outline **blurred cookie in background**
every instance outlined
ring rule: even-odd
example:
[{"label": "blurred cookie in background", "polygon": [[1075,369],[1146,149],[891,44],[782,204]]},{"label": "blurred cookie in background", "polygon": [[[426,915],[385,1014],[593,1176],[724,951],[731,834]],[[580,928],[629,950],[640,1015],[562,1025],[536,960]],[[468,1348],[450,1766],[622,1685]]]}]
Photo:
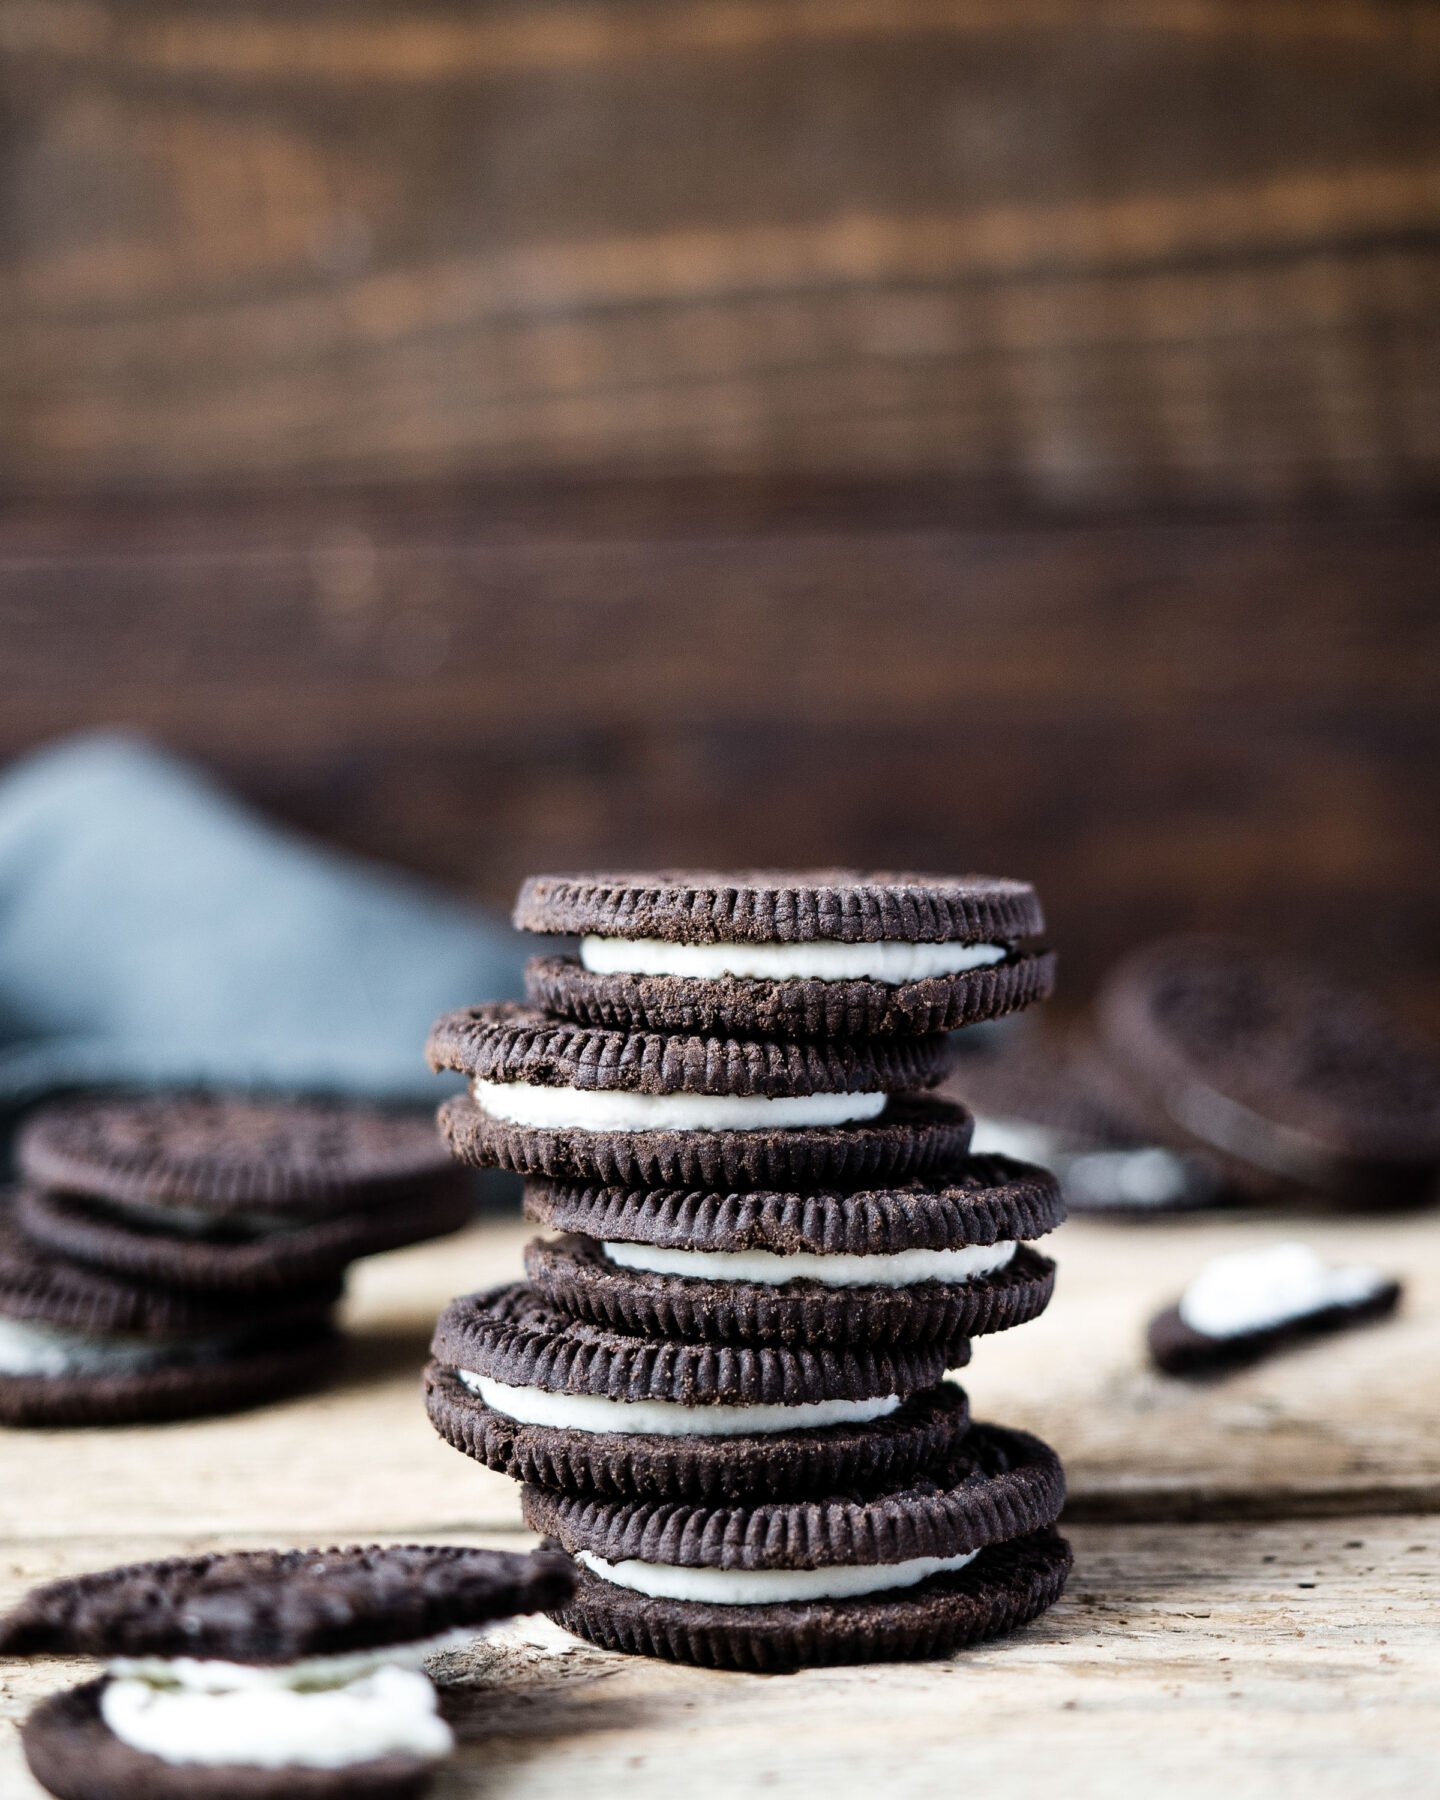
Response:
[{"label": "blurred cookie in background", "polygon": [[178,1093],[80,1096],[41,1107],[22,1126],[16,1149],[24,1186],[0,1200],[0,1423],[21,1426],[99,1426],[200,1416],[277,1399],[310,1384],[338,1366],[343,1345],[336,1312],[351,1262],[460,1230],[472,1215],[472,1196],[465,1174],[451,1165],[431,1115],[295,1098]]},{"label": "blurred cookie in background", "polygon": [[1154,1132],[1139,1107],[1125,1107],[1122,1088],[1083,1039],[1019,1030],[994,1033],[975,1053],[964,1055],[944,1092],[966,1103],[975,1115],[973,1153],[1004,1155],[1050,1167],[1058,1176],[1071,1212],[1144,1217],[1225,1204],[1235,1196],[1216,1160]]},{"label": "blurred cookie in background", "polygon": [[462,1172],[453,1167],[430,1112],[362,1107],[329,1101],[213,1094],[159,1094],[142,1096],[90,1096],[55,1102],[31,1114],[20,1134],[16,1151],[25,1185],[16,1201],[16,1222],[33,1247],[119,1277],[186,1291],[267,1294],[341,1276],[353,1261],[460,1230],[473,1213],[473,1194]]},{"label": "blurred cookie in background", "polygon": [[1107,1064],[1152,1117],[1162,1118],[1178,1142],[1217,1156],[1240,1177],[1267,1183],[1278,1192],[1318,1194],[1350,1207],[1403,1206],[1433,1198],[1440,1166],[1440,1054],[1367,996],[1301,964],[1238,940],[1195,936],[1159,940],[1128,955],[1106,978],[1095,1006],[1095,1027]]},{"label": "blurred cookie in background", "polygon": [[340,1343],[332,1318],[342,1288],[339,1276],[263,1297],[190,1293],[102,1273],[36,1248],[16,1229],[8,1197],[0,1196],[0,1423],[11,1426],[107,1426],[199,1416],[263,1403],[308,1386],[337,1363]]}]

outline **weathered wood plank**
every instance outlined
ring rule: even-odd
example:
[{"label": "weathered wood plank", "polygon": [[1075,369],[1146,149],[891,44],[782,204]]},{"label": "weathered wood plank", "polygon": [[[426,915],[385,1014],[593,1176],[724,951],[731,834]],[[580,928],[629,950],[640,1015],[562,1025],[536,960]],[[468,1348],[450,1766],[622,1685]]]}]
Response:
[{"label": "weathered wood plank", "polygon": [[[1055,1239],[1060,1275],[1056,1300],[1039,1322],[978,1344],[965,1382],[977,1413],[1029,1426],[1053,1441],[1065,1457],[1078,1517],[1213,1518],[1440,1507],[1440,1447],[1433,1424],[1440,1402],[1440,1230],[1434,1218],[1320,1220],[1278,1215],[1227,1222],[1196,1220],[1143,1227],[1071,1221]],[[1374,1261],[1406,1282],[1401,1316],[1381,1326],[1321,1341],[1216,1383],[1183,1383],[1151,1371],[1143,1352],[1143,1327],[1207,1259],[1222,1252],[1298,1236],[1332,1259]]]},{"label": "weathered wood plank", "polygon": [[[1061,1280],[1051,1311],[1025,1329],[980,1342],[965,1380],[977,1415],[1033,1428],[1054,1442],[1068,1464],[1074,1517],[1146,1519],[1440,1509],[1440,1447],[1433,1426],[1440,1395],[1440,1231],[1432,1221],[1388,1220],[1328,1224],[1259,1220],[1125,1229],[1072,1221],[1058,1237]],[[0,1541],[124,1535],[158,1544],[205,1531],[318,1538],[517,1529],[520,1515],[513,1485],[451,1451],[432,1434],[416,1392],[433,1316],[455,1291],[514,1278],[530,1227],[517,1221],[483,1226],[461,1238],[379,1260],[356,1271],[350,1312],[359,1343],[352,1378],[338,1390],[245,1415],[164,1428],[58,1433],[0,1433]],[[1144,1322],[1210,1254],[1299,1232],[1334,1257],[1363,1253],[1407,1280],[1406,1309],[1394,1323],[1333,1339],[1217,1385],[1184,1385],[1148,1372],[1140,1345]]]},{"label": "weathered wood plank", "polygon": [[[780,1680],[720,1675],[603,1654],[528,1622],[443,1664],[447,1706],[463,1741],[437,1792],[445,1798],[503,1795],[509,1800],[567,1800],[577,1792],[663,1800],[681,1783],[698,1796],[767,1791],[786,1796],[983,1792],[1019,1796],[1053,1790],[1059,1769],[1074,1800],[1107,1800],[1119,1790],[1210,1800],[1218,1790],[1249,1800],[1297,1790],[1324,1800],[1405,1800],[1430,1790],[1440,1743],[1440,1650],[1432,1620],[1440,1551],[1433,1516],[1259,1525],[1081,1525],[1072,1532],[1078,1563],[1070,1591],[1055,1612],[1012,1641],[943,1662],[801,1673]],[[150,1553],[149,1541],[110,1537],[6,1546],[0,1557],[0,1605],[34,1579]],[[40,1795],[23,1770],[12,1720],[78,1671],[58,1664],[6,1665],[0,1676],[0,1791],[19,1800]]]},{"label": "weathered wood plank", "polygon": [[1432,8],[1379,0],[998,4],[688,0],[378,7],[355,0],[317,12],[234,2],[197,10],[166,0],[9,0],[0,19],[12,196],[0,272],[8,352],[0,387],[0,483],[93,487],[518,471],[939,474],[1064,506],[1433,492],[1440,459],[1440,131],[1432,95],[1440,51]]}]

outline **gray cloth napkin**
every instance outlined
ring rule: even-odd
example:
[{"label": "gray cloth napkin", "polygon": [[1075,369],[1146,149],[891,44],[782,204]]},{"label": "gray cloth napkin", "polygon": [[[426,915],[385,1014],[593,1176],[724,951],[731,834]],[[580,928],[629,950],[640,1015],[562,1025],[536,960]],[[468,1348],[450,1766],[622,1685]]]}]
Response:
[{"label": "gray cloth napkin", "polygon": [[444,1090],[423,1061],[425,1032],[437,1013],[463,1003],[518,993],[523,952],[508,926],[397,875],[307,842],[260,819],[195,771],[138,739],[107,734],[72,740],[30,756],[0,777],[0,1110],[75,1086],[220,1085],[416,1102],[435,1101]]}]

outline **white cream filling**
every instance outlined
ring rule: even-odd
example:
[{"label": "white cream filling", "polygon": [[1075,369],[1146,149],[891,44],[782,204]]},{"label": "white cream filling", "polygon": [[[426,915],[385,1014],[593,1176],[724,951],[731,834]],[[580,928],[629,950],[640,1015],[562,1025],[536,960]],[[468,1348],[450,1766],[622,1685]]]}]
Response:
[{"label": "white cream filling", "polygon": [[1354,1305],[1371,1298],[1387,1284],[1385,1274],[1369,1266],[1328,1266],[1318,1254],[1302,1242],[1285,1242],[1262,1249],[1232,1253],[1210,1261],[1187,1287],[1177,1307],[1182,1321],[1194,1331],[1220,1338],[1268,1329],[1334,1305]]},{"label": "white cream filling", "polygon": [[183,1205],[165,1206],[128,1200],[124,1202],[91,1202],[100,1210],[123,1222],[149,1224],[187,1237],[204,1238],[239,1234],[251,1238],[269,1238],[302,1229],[309,1221],[285,1220],[262,1214],[242,1213],[218,1214]]},{"label": "white cream filling", "polygon": [[1012,1260],[1018,1246],[1015,1241],[950,1249],[913,1249],[895,1253],[824,1255],[806,1252],[783,1255],[763,1250],[732,1252],[685,1251],[640,1243],[604,1241],[603,1248],[608,1260],[622,1267],[683,1277],[781,1286],[793,1280],[809,1279],[830,1287],[901,1287],[928,1281],[963,1283],[1002,1269]]},{"label": "white cream filling", "polygon": [[106,1725],[123,1743],[172,1765],[236,1765],[272,1769],[284,1767],[339,1769],[395,1754],[431,1760],[445,1756],[453,1746],[453,1735],[438,1713],[436,1693],[428,1677],[418,1670],[387,1663],[341,1686],[318,1689],[240,1688],[217,1693],[158,1686],[131,1676],[114,1679],[101,1691],[100,1710]]},{"label": "white cream filling", "polygon": [[36,1321],[0,1317],[0,1375],[53,1378],[139,1372],[164,1366],[201,1361],[224,1353],[223,1341],[163,1341],[130,1336],[84,1333]]},{"label": "white cream filling", "polygon": [[113,1677],[136,1678],[152,1685],[203,1693],[296,1691],[340,1687],[386,1666],[418,1668],[429,1658],[484,1636],[485,1626],[462,1626],[422,1640],[371,1646],[352,1651],[321,1654],[278,1664],[249,1664],[209,1658],[144,1656],[111,1658],[106,1667]]},{"label": "white cream filling", "polygon": [[884,1109],[888,1097],[884,1092],[830,1093],[781,1097],[677,1094],[653,1095],[611,1090],[583,1090],[476,1078],[472,1090],[476,1102],[490,1117],[532,1128],[601,1131],[685,1130],[714,1131],[837,1125],[876,1118]]},{"label": "white cream filling", "polygon": [[597,1577],[652,1597],[736,1606],[838,1599],[910,1587],[935,1575],[964,1568],[979,1554],[978,1550],[947,1557],[918,1557],[891,1564],[837,1565],[815,1569],[733,1570],[650,1563],[632,1559],[613,1563],[582,1549],[576,1559]]},{"label": "white cream filling", "polygon": [[902,1402],[898,1395],[878,1396],[860,1400],[835,1399],[811,1403],[738,1405],[722,1404],[690,1406],[668,1401],[618,1401],[602,1396],[558,1393],[536,1387],[508,1385],[463,1368],[456,1372],[463,1385],[496,1411],[523,1423],[590,1432],[656,1436],[739,1436],[874,1421],[898,1409]]},{"label": "white cream filling", "polygon": [[990,944],[875,942],[743,943],[685,944],[650,938],[631,939],[591,935],[580,939],[580,958],[583,968],[599,974],[633,974],[705,979],[730,977],[765,979],[871,980],[892,985],[964,972],[1002,961],[1008,951],[1002,946]]}]

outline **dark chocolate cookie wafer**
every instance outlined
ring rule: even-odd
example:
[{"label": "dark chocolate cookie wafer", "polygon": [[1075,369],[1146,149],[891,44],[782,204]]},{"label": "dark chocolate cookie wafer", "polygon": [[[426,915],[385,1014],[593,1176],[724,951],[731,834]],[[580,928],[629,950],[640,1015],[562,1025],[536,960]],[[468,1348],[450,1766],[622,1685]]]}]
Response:
[{"label": "dark chocolate cookie wafer", "polygon": [[666,871],[651,873],[541,875],[523,883],[513,915],[517,928],[542,933],[656,938],[679,943],[768,942],[1016,942],[1042,932],[1043,916],[1034,889],[1024,882],[974,875],[957,877],[841,869],[808,871]]},{"label": "dark chocolate cookie wafer", "polygon": [[132,1098],[85,1098],[47,1106],[29,1118],[16,1143],[19,1168],[30,1184],[150,1207],[172,1204],[210,1215],[276,1213],[289,1218],[314,1217],[402,1200],[417,1185],[445,1176],[446,1154],[428,1116],[332,1103],[171,1093]]},{"label": "dark chocolate cookie wafer", "polygon": [[622,1431],[582,1431],[522,1422],[495,1410],[462,1383],[454,1369],[432,1360],[425,1373],[425,1402],[434,1428],[452,1447],[510,1478],[542,1487],[612,1498],[665,1502],[685,1500],[719,1504],[829,1493],[875,1483],[902,1483],[946,1454],[963,1436],[969,1423],[965,1391],[948,1380],[911,1397],[895,1411],[875,1421],[796,1430],[709,1437],[657,1437]]},{"label": "dark chocolate cookie wafer", "polygon": [[[1064,1478],[1053,1451],[1026,1433],[976,1425],[946,1461],[905,1484],[809,1500],[720,1507],[618,1503],[527,1488],[523,1497],[527,1524],[556,1538],[584,1567],[574,1599],[551,1614],[562,1624],[607,1645],[724,1667],[777,1670],[802,1664],[937,1654],[1026,1619],[1055,1599],[1068,1568],[1068,1551],[1049,1533],[1064,1501]],[[1015,1545],[1032,1547],[1011,1558],[994,1553]]]},{"label": "dark chocolate cookie wafer", "polygon": [[36,1780],[59,1800],[418,1800],[433,1786],[434,1764],[421,1758],[398,1755],[332,1769],[221,1764],[170,1763],[125,1744],[112,1733],[99,1712],[106,1681],[96,1680],[49,1697],[32,1712],[22,1728],[21,1739],[26,1760]]},{"label": "dark chocolate cookie wafer", "polygon": [[263,1666],[423,1640],[441,1633],[551,1606],[569,1594],[573,1580],[562,1559],[462,1547],[397,1545],[304,1550],[216,1552],[123,1566],[36,1587],[0,1621],[0,1656],[50,1655],[192,1657]]},{"label": "dark chocolate cookie wafer", "polygon": [[960,1106],[915,1095],[899,1095],[874,1120],[838,1125],[735,1130],[651,1130],[599,1131],[529,1127],[493,1118],[467,1096],[456,1096],[442,1104],[438,1117],[443,1134],[460,1161],[483,1167],[504,1167],[523,1174],[595,1182],[618,1187],[688,1187],[716,1189],[815,1187],[846,1189],[925,1176],[947,1168],[966,1153],[972,1128],[971,1116]]},{"label": "dark chocolate cookie wafer", "polygon": [[966,1553],[1046,1527],[1058,1520],[1066,1492],[1060,1460],[1044,1442],[1021,1431],[975,1422],[948,1461],[907,1484],[814,1500],[762,1502],[746,1506],[656,1505],[527,1489],[524,1496],[525,1519],[532,1530],[556,1537],[571,1555],[585,1554],[614,1564],[628,1561],[733,1571],[794,1570],[894,1564]]},{"label": "dark chocolate cookie wafer", "polygon": [[631,1333],[719,1342],[833,1346],[940,1343],[1001,1331],[1039,1316],[1053,1294],[1055,1264],[1026,1246],[1019,1246],[1004,1267],[964,1280],[919,1279],[906,1285],[836,1286],[801,1277],[776,1285],[752,1280],[687,1276],[622,1266],[593,1238],[567,1233],[555,1240],[535,1239],[525,1248],[525,1270],[534,1288],[560,1312]]},{"label": "dark chocolate cookie wafer", "polygon": [[888,1255],[916,1249],[938,1250],[1044,1236],[1061,1224],[1066,1214],[1056,1180],[1047,1169],[1003,1156],[969,1156],[955,1159],[941,1179],[852,1192],[696,1191],[615,1187],[539,1179],[525,1183],[525,1216],[560,1230],[577,1232],[602,1240],[621,1240],[683,1250],[835,1255]]},{"label": "dark chocolate cookie wafer", "polygon": [[437,1320],[431,1354],[444,1365],[514,1388],[623,1403],[656,1403],[683,1408],[787,1407],[861,1401],[919,1393],[968,1360],[969,1345],[962,1339],[949,1343],[829,1352],[777,1346],[724,1345],[656,1340],[569,1318],[553,1309],[528,1285],[518,1283],[452,1300]]},{"label": "dark chocolate cookie wafer", "polygon": [[579,956],[537,958],[526,971],[529,996],[546,1009],[596,1026],[813,1038],[943,1032],[1009,1012],[1047,996],[1053,984],[1054,957],[1029,941],[1043,926],[1038,900],[1026,884],[983,877],[936,877],[845,871],[536,878],[523,886],[514,919],[526,930],[581,933]]},{"label": "dark chocolate cookie wafer", "polygon": [[1107,1052],[1184,1133],[1215,1151],[1304,1187],[1329,1190],[1358,1203],[1392,1203],[1415,1198],[1432,1189],[1440,1163],[1440,1057],[1365,997],[1296,964],[1242,942],[1197,936],[1157,942],[1127,959],[1109,978],[1098,1002],[1098,1021]]},{"label": "dark chocolate cookie wafer", "polygon": [[533,958],[525,968],[528,1000],[549,1012],[596,1027],[694,1033],[724,1032],[819,1039],[946,1032],[1015,1012],[1048,998],[1054,989],[1055,957],[1049,950],[1011,949],[1001,962],[954,974],[889,983],[872,979],[705,977],[595,972],[570,957]]},{"label": "dark chocolate cookie wafer", "polygon": [[1045,1530],[985,1549],[968,1567],[892,1592],[839,1600],[737,1607],[649,1597],[582,1572],[574,1598],[550,1615],[563,1627],[603,1648],[721,1669],[777,1674],[807,1666],[939,1658],[982,1641],[1012,1634],[1055,1604],[1063,1591],[1073,1561],[1067,1541],[1054,1530]]},{"label": "dark chocolate cookie wafer", "polygon": [[265,1229],[218,1221],[207,1231],[180,1233],[159,1216],[74,1194],[26,1188],[16,1198],[14,1215],[29,1242],[70,1260],[139,1280],[185,1290],[260,1294],[336,1278],[352,1261],[461,1230],[473,1214],[473,1200],[464,1176],[424,1184],[405,1202]]},{"label": "dark chocolate cookie wafer", "polygon": [[615,1030],[579,1025],[512,1002],[469,1007],[443,1016],[432,1029],[426,1049],[432,1068],[456,1070],[488,1082],[639,1095],[782,1098],[861,1092],[895,1092],[930,1086],[942,1077],[951,1062],[948,1044],[941,1033],[917,1038],[803,1041]]},{"label": "dark chocolate cookie wafer", "polygon": [[448,1441],[492,1467],[549,1484],[586,1487],[591,1491],[672,1496],[776,1491],[811,1491],[893,1466],[907,1468],[964,1429],[963,1403],[937,1387],[945,1370],[968,1362],[968,1342],[840,1351],[767,1346],[721,1346],[637,1337],[559,1315],[525,1285],[454,1300],[438,1321],[426,1391],[432,1419]]},{"label": "dark chocolate cookie wafer", "polygon": [[280,1331],[296,1322],[308,1322],[339,1299],[342,1282],[334,1275],[281,1291],[261,1302],[249,1297],[193,1293],[125,1279],[61,1259],[30,1244],[17,1230],[9,1205],[0,1205],[0,1318],[46,1323],[72,1332],[162,1340]]}]

